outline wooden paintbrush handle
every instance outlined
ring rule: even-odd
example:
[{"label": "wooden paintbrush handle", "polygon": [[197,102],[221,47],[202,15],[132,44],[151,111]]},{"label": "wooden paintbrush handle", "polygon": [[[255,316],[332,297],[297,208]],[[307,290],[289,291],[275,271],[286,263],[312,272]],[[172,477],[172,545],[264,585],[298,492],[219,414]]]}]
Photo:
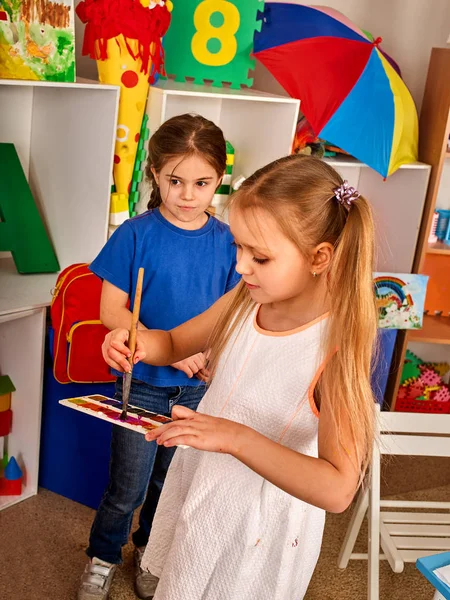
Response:
[{"label": "wooden paintbrush handle", "polygon": [[136,341],[137,327],[139,319],[140,308],[142,292],[143,280],[144,272],[144,268],[139,268],[134,300],[130,332],[128,345],[131,353],[131,355],[128,360],[131,366],[133,366],[133,359],[136,347]]}]

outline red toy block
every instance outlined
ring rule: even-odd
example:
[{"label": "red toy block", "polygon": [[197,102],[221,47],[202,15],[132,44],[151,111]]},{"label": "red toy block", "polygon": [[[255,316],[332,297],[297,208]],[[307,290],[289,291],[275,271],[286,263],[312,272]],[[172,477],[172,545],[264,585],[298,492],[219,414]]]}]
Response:
[{"label": "red toy block", "polygon": [[0,436],[7,436],[11,432],[12,418],[12,413],[11,408],[7,410],[2,412],[0,412]]},{"label": "red toy block", "polygon": [[17,496],[21,495],[22,491],[22,478],[14,480],[8,480],[4,478],[0,478],[0,496],[8,496],[12,495]]}]

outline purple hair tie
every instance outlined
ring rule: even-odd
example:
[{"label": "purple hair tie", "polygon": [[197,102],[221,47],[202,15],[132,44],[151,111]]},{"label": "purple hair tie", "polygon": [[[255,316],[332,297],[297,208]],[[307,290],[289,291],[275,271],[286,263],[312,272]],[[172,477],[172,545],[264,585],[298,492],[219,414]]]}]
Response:
[{"label": "purple hair tie", "polygon": [[351,187],[346,179],[340,186],[334,189],[334,194],[337,201],[348,210],[350,209],[352,203],[360,197],[360,193],[352,186]]}]

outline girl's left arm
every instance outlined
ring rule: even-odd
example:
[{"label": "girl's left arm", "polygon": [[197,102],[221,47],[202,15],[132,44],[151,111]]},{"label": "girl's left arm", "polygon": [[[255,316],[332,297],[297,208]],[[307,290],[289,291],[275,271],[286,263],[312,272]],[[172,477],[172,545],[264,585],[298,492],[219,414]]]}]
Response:
[{"label": "girl's left arm", "polygon": [[322,398],[319,425],[319,454],[318,458],[301,454],[267,438],[251,428],[229,420],[196,413],[184,407],[178,406],[173,409],[174,422],[153,431],[146,436],[147,440],[151,441],[156,439],[158,444],[167,446],[186,445],[202,450],[231,454],[261,476],[284,491],[301,500],[331,512],[343,512],[350,504],[357,489],[360,473],[355,458],[358,454],[348,428],[342,428],[339,440],[336,433],[333,418]]}]

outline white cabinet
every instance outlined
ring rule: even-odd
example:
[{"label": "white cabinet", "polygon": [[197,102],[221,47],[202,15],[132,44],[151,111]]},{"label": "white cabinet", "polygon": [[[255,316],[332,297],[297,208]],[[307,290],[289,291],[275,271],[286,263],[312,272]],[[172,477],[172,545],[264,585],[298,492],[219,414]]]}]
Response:
[{"label": "white cabinet", "polygon": [[[0,80],[0,143],[15,143],[20,160],[62,269],[75,262],[90,262],[107,240],[111,180],[119,91],[117,87],[100,85],[94,82],[81,82],[74,84]],[[13,425],[8,440],[8,453],[15,456],[24,472],[23,494],[19,497],[0,497],[0,509],[37,493],[46,308],[51,302],[51,292],[58,274],[18,275],[12,258],[5,253],[0,260],[0,374],[9,374],[17,390],[12,395]]]}]

